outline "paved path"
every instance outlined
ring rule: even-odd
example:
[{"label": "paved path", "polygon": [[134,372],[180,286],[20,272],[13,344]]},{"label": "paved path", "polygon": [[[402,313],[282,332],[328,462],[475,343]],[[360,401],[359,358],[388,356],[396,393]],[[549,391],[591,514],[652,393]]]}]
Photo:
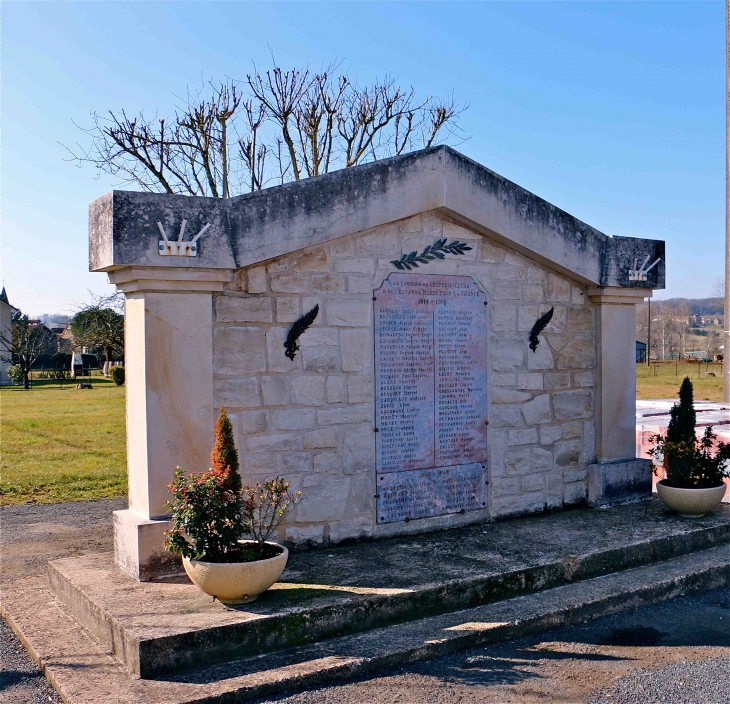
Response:
[{"label": "paved path", "polygon": [[535,637],[475,650],[388,672],[353,683],[277,698],[281,704],[352,704],[401,702],[431,704],[543,704],[547,702],[578,702],[594,704],[647,704],[653,702],[664,704],[730,704],[730,589],[706,592],[638,610],[632,613],[601,619],[585,626],[554,630]]},{"label": "paved path", "polygon": [[[711,591],[604,619],[579,627],[565,628],[510,643],[492,646],[382,673],[351,683],[270,699],[285,704],[385,704],[392,702],[435,704],[539,704],[546,702],[583,702],[587,704],[676,704],[730,704],[730,589]],[[108,550],[111,546],[110,512],[121,502],[96,502],[88,504],[69,504],[46,507],[14,507],[1,510],[3,550],[3,581],[22,578],[23,574],[40,573],[48,557]],[[15,704],[60,701],[4,623],[0,622],[0,701]]]},{"label": "paved path", "polygon": [[[44,572],[47,559],[93,551],[112,550],[111,511],[127,507],[125,499],[90,502],[81,502],[40,506],[13,506],[0,508],[0,586],[4,588],[13,580]],[[0,702],[11,704],[35,704],[61,701],[5,622],[0,617]]]}]

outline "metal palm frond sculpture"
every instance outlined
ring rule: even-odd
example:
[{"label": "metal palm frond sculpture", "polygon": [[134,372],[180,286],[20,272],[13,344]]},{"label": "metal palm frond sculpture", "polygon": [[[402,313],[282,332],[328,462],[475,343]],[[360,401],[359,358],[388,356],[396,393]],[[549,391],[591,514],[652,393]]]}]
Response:
[{"label": "metal palm frond sculpture", "polygon": [[284,343],[285,350],[285,355],[293,361],[299,348],[297,340],[315,320],[319,311],[319,305],[317,304],[308,312],[295,321],[290,328]]},{"label": "metal palm frond sculpture", "polygon": [[535,352],[539,343],[539,336],[551,320],[555,309],[551,307],[551,309],[538,318],[533,327],[530,333],[529,338],[530,343],[529,346],[532,351]]}]

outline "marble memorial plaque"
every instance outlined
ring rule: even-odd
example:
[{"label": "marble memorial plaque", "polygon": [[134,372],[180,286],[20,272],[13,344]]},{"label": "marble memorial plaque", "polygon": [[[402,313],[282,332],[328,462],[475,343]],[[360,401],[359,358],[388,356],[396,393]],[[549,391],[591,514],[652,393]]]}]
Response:
[{"label": "marble memorial plaque", "polygon": [[486,506],[486,422],[487,418],[486,389],[486,318],[485,297],[470,277],[408,273],[393,273],[374,294],[376,402],[376,466],[378,490],[378,523],[384,523],[477,509]]}]

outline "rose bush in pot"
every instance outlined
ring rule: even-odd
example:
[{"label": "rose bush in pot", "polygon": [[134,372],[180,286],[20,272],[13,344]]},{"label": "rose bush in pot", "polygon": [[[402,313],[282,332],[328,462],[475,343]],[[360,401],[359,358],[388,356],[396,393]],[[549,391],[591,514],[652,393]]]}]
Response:
[{"label": "rose bush in pot", "polygon": [[[700,517],[720,504],[727,488],[722,480],[730,475],[726,466],[730,458],[730,445],[722,442],[717,442],[717,436],[710,425],[706,427],[702,438],[698,439],[695,432],[696,420],[693,398],[693,388],[690,380],[687,376],[682,382],[679,393],[679,403],[674,405],[670,412],[670,421],[665,435],[657,434],[649,438],[655,444],[648,454],[661,462],[667,476],[656,484],[660,499],[670,508],[685,517]],[[661,471],[659,467],[654,467],[655,475]],[[714,445],[718,448],[713,452]]]},{"label": "rose bush in pot", "polygon": [[[215,443],[211,457],[211,469],[200,474],[185,475],[180,468],[176,468],[173,482],[168,487],[174,497],[168,504],[172,513],[173,528],[165,533],[165,549],[182,556],[184,569],[190,578],[200,589],[223,602],[231,604],[250,602],[276,582],[285,568],[288,557],[286,548],[269,540],[287,514],[299,501],[299,492],[291,492],[289,482],[279,477],[254,487],[242,486],[238,471],[239,463],[233,439],[233,431],[225,409],[221,409],[215,431]],[[250,534],[251,540],[241,539],[242,534]]]}]

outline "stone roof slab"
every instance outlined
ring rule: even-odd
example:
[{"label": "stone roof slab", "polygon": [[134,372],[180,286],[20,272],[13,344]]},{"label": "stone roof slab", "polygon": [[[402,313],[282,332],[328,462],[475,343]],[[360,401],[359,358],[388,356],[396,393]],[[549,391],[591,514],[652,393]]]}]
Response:
[{"label": "stone roof slab", "polygon": [[[114,190],[91,203],[89,214],[90,267],[91,271],[111,271],[123,267],[182,267],[235,269],[245,267],[427,211],[436,211],[588,285],[653,289],[665,288],[665,252],[664,241],[613,236],[608,236],[451,148],[442,146],[383,160],[228,199]],[[211,225],[199,241],[197,257],[160,256],[158,222],[162,223],[170,240],[176,240],[183,217],[188,223],[184,240],[190,240],[206,223]],[[630,280],[629,273],[646,261],[646,266],[660,259],[641,281]]]}]

